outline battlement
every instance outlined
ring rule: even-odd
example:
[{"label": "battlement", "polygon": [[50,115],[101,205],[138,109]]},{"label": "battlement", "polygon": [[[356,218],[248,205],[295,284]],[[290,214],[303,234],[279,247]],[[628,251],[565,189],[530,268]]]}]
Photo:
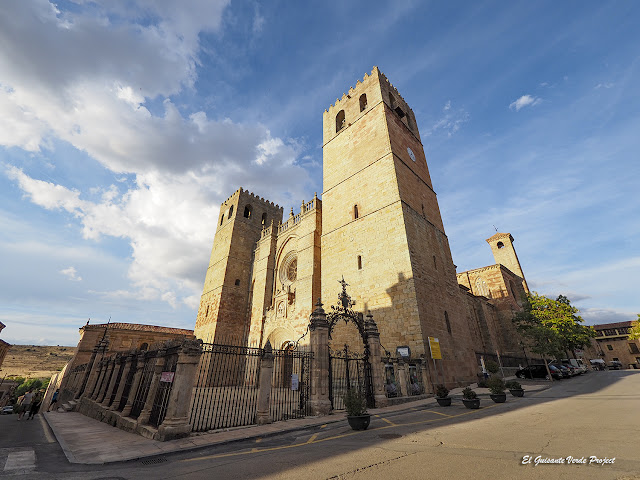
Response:
[{"label": "battlement", "polygon": [[313,199],[308,202],[302,201],[300,212],[301,213],[295,214],[292,207],[289,218],[284,222],[275,225],[272,223],[262,230],[261,239],[270,236],[275,233],[279,235],[281,233],[285,231],[289,228],[297,224],[310,213],[315,210],[321,211],[322,207],[322,201],[317,196],[316,192]]},{"label": "battlement", "polygon": [[235,204],[240,196],[247,197],[253,201],[258,201],[270,206],[273,207],[282,209],[283,208],[273,202],[268,200],[240,187],[230,196],[222,203],[222,206],[227,206],[231,204]]}]

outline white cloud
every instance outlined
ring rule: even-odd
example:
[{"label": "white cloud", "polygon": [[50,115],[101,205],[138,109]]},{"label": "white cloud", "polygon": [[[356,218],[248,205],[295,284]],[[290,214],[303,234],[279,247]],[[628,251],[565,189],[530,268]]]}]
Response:
[{"label": "white cloud", "polygon": [[616,85],[613,83],[608,82],[606,83],[598,83],[594,88],[594,89],[598,89],[602,88],[609,89]]},{"label": "white cloud", "polygon": [[[183,114],[171,97],[193,86],[197,72],[200,33],[218,29],[226,0],[193,0],[177,4],[142,0],[135,2],[116,1],[72,13],[62,12],[44,0],[9,3],[0,19],[0,73],[0,145],[36,152],[61,140],[84,152],[117,175],[118,185],[89,185],[70,188],[52,181],[41,181],[15,165],[5,165],[5,174],[19,185],[27,198],[46,209],[66,211],[80,221],[84,238],[97,241],[103,235],[127,239],[132,247],[132,261],[128,274],[139,299],[162,299],[175,307],[184,301],[192,307],[202,287],[202,276],[211,246],[219,205],[238,185],[257,193],[283,191],[272,201],[281,202],[289,197],[301,198],[310,176],[296,161],[301,148],[295,140],[273,137],[265,125],[210,119],[204,111]],[[163,113],[153,115],[145,103],[151,99],[162,102]],[[97,201],[90,201],[85,193],[101,196]],[[264,21],[256,10],[256,27]],[[140,18],[151,19],[151,23],[135,23]],[[126,191],[126,181],[133,181],[133,187]]]},{"label": "white cloud", "polygon": [[534,97],[530,95],[526,94],[520,97],[509,105],[509,109],[514,109],[517,111],[527,106],[534,106],[540,103],[542,99],[538,97]]},{"label": "white cloud", "polygon": [[468,122],[470,117],[467,111],[461,108],[459,109],[452,109],[451,101],[448,99],[442,110],[443,116],[439,119],[429,128],[425,129],[423,135],[428,136],[432,135],[439,131],[446,133],[449,138],[458,131],[464,123]]},{"label": "white cloud", "polygon": [[82,281],[82,277],[78,274],[77,270],[72,266],[69,267],[61,270],[58,272],[66,276],[69,280],[74,281]]}]

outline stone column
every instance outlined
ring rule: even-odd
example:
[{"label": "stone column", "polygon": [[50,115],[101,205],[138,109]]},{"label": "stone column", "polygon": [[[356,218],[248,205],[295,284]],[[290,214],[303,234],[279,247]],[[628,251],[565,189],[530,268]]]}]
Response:
[{"label": "stone column", "polygon": [[331,403],[329,397],[329,352],[328,339],[329,325],[320,299],[318,299],[315,310],[311,313],[309,326],[310,334],[310,344],[313,357],[311,362],[310,377],[310,398],[309,403],[311,411],[313,415],[328,415],[331,411]]},{"label": "stone column", "polygon": [[108,393],[109,387],[114,379],[114,375],[116,363],[115,357],[112,357],[107,360],[107,363],[104,376],[100,390],[96,398],[96,402],[99,403],[103,402]]},{"label": "stone column", "polygon": [[[99,361],[96,360],[96,355],[99,349],[95,348],[93,353],[92,358],[87,368],[87,377],[85,385],[81,392],[79,391],[77,398],[84,397],[89,397],[92,392],[96,382],[99,369]],[[84,384],[84,378],[83,381]]]},{"label": "stone column", "polygon": [[423,358],[421,364],[421,369],[423,384],[426,392],[431,393],[431,394],[435,393],[435,389],[433,383],[429,377],[428,360]]},{"label": "stone column", "polygon": [[137,420],[138,425],[144,425],[148,424],[157,391],[160,381],[161,373],[162,373],[166,358],[165,359],[166,350],[157,350],[152,379],[150,385],[145,402],[144,406]]},{"label": "stone column", "polygon": [[270,415],[270,398],[272,381],[274,358],[270,341],[268,341],[264,348],[264,353],[261,359],[258,397],[256,419],[258,425],[268,424],[272,422]]},{"label": "stone column", "polygon": [[114,366],[112,371],[111,378],[109,384],[106,389],[104,397],[101,402],[104,407],[108,407],[111,399],[120,368],[123,359],[121,354],[116,354],[113,361]]},{"label": "stone column", "polygon": [[102,358],[98,363],[99,370],[97,375],[95,384],[89,396],[90,400],[95,400],[99,392],[104,375],[106,370],[106,361]]},{"label": "stone column", "polygon": [[164,420],[158,429],[158,439],[164,441],[188,436],[191,431],[191,426],[189,422],[189,417],[193,393],[197,380],[198,368],[202,351],[202,340],[183,340],[180,350],[173,383]]},{"label": "stone column", "polygon": [[402,358],[398,358],[396,368],[396,378],[399,384],[401,392],[402,392],[402,396],[409,396],[409,392],[407,382],[406,368],[406,364]]},{"label": "stone column", "polygon": [[137,354],[136,370],[131,386],[128,396],[127,401],[121,413],[122,416],[125,417],[129,416],[131,412],[136,393],[140,383],[144,369],[144,361],[145,353],[141,352]]},{"label": "stone column", "polygon": [[116,395],[112,404],[109,409],[112,410],[117,410],[123,395],[126,384],[126,380],[128,377],[131,368],[132,362],[135,357],[135,354],[129,353],[124,360],[125,364],[124,369],[122,373],[121,380],[117,390]]},{"label": "stone column", "polygon": [[388,402],[385,390],[385,383],[384,368],[381,359],[382,357],[380,341],[380,335],[370,310],[366,316],[365,328],[369,350],[371,370],[371,377],[376,408],[387,406]]}]

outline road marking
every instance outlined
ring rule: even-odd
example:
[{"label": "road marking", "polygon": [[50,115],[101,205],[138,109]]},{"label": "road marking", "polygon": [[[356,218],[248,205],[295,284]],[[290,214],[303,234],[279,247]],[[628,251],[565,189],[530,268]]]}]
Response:
[{"label": "road marking", "polygon": [[48,425],[44,419],[43,414],[39,415],[38,414],[38,418],[42,427],[45,437],[48,443],[56,443],[56,442],[55,438],[51,435]]},{"label": "road marking", "polygon": [[424,410],[424,412],[431,413],[435,414],[440,415],[451,418],[453,416],[447,414],[435,411],[428,410]]},{"label": "road marking", "polygon": [[380,417],[382,418],[381,419],[387,423],[392,426],[396,426],[398,425],[389,420],[385,418]]},{"label": "road marking", "polygon": [[[253,453],[260,453],[302,447],[309,445],[310,441],[301,443],[263,448],[254,448],[250,451],[242,451],[196,457],[179,461],[181,462],[189,462],[215,459],[245,455]],[[385,430],[391,428],[417,425],[438,422],[444,420],[444,418],[436,418],[401,424],[394,424],[358,431],[354,431],[320,439],[313,439],[313,444],[339,439],[368,432],[380,430]],[[447,417],[448,419],[469,415],[479,411],[474,409],[467,412]],[[495,407],[500,404],[495,404],[484,407],[479,410],[486,410]],[[374,416],[379,417],[379,415]]]},{"label": "road marking", "polygon": [[27,471],[34,470],[36,466],[35,463],[35,452],[31,447],[30,449],[18,451],[14,451],[9,453],[4,467],[4,471],[13,471],[14,474],[16,470]]},{"label": "road marking", "polygon": [[308,444],[313,443],[318,436],[317,432],[316,434],[312,435],[308,441],[305,443]]},{"label": "road marking", "polygon": [[327,427],[327,424],[324,424],[320,426],[321,429]]},{"label": "road marking", "polygon": [[262,440],[261,436],[260,438],[256,438],[255,443],[260,443]]}]

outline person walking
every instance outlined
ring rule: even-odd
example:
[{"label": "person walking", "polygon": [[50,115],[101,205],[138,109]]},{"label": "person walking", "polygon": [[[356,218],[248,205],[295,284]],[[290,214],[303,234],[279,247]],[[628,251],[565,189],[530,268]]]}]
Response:
[{"label": "person walking", "polygon": [[57,389],[54,393],[52,397],[52,399],[47,411],[51,411],[54,406],[56,405],[58,398],[59,393],[59,389]]},{"label": "person walking", "polygon": [[24,415],[26,411],[30,410],[32,402],[34,398],[34,393],[31,391],[33,390],[29,390],[24,394],[23,399],[21,405],[21,410],[18,416],[18,420],[21,420]]},{"label": "person walking", "polygon": [[43,392],[41,392],[43,391],[37,392],[31,404],[31,406],[29,410],[29,415],[27,419],[33,419],[34,415],[38,413],[40,407],[43,399]]}]

